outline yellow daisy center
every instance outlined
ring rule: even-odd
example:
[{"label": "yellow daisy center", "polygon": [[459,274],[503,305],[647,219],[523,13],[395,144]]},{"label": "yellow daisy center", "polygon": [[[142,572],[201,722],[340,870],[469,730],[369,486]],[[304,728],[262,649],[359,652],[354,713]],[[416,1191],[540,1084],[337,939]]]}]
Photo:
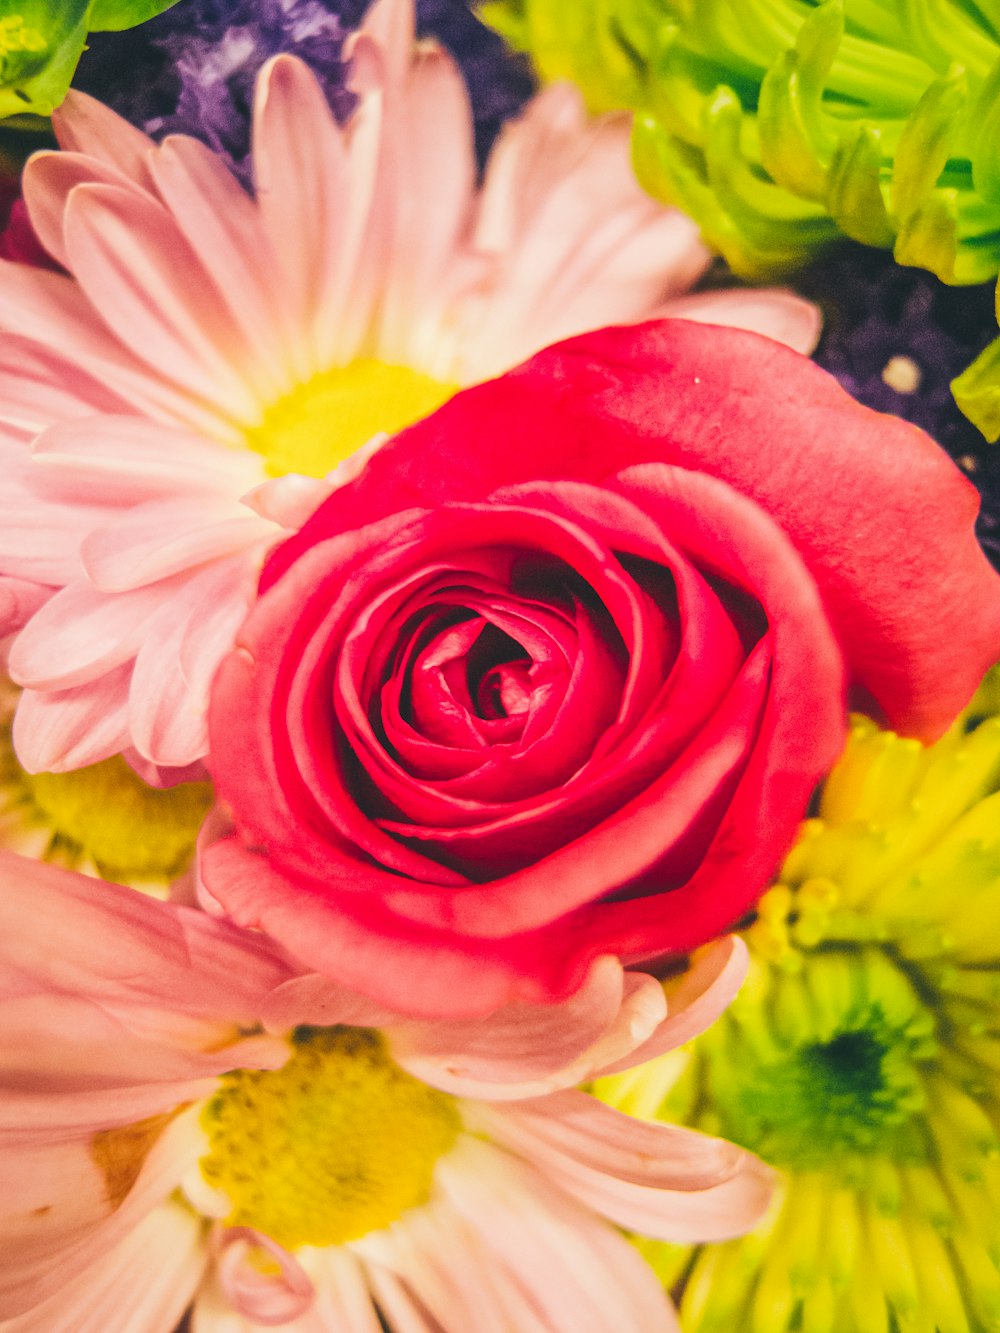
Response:
[{"label": "yellow daisy center", "polygon": [[459,385],[442,382],[409,367],[362,357],[346,366],[317,373],[267,408],[260,424],[245,431],[248,445],[264,457],[268,474],[276,477],[291,473],[323,478],[381,431],[391,435],[434,411],[457,391]]},{"label": "yellow daisy center", "polygon": [[75,867],[89,859],[105,878],[124,883],[173,878],[185,868],[194,850],[198,830],[212,801],[212,788],[208,782],[186,783],[162,790],[151,788],[118,756],[70,773],[26,773],[18,764],[9,741],[9,734],[0,740],[0,786],[9,815],[26,830],[39,829],[50,835],[45,857]]},{"label": "yellow daisy center", "polygon": [[211,1148],[200,1164],[207,1183],[224,1193],[233,1204],[228,1225],[254,1227],[286,1247],[338,1245],[389,1225],[408,1209],[428,1201],[435,1164],[455,1141],[461,1124],[453,1099],[410,1076],[391,1061],[382,1037],[368,1030],[337,1027],[296,1029],[292,1057],[277,1071],[238,1070],[226,1075],[201,1117]]}]

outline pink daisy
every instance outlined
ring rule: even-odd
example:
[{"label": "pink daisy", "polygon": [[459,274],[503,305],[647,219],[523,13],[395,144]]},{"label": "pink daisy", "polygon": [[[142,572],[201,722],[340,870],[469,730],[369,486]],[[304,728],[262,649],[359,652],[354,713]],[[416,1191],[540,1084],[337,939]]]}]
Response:
[{"label": "pink daisy", "polygon": [[[691,285],[708,261],[691,222],[647,200],[631,176],[625,120],[588,121],[572,88],[550,87],[501,137],[477,189],[468,96],[454,62],[436,46],[413,43],[413,0],[378,0],[353,44],[352,84],[359,103],[347,126],[336,124],[312,75],[296,58],[278,56],[260,74],[253,123],[254,199],[206,147],[183,136],[155,144],[100,104],[74,92],[54,118],[62,152],[36,154],[25,172],[25,196],[33,227],[68,275],[2,262],[0,273],[0,507],[0,630],[20,630],[10,652],[10,674],[22,687],[14,741],[28,770],[66,770],[124,751],[159,766],[187,766],[206,752],[205,707],[209,683],[253,597],[262,559],[384,435],[429,412],[461,386],[508,368],[551,341],[591,327],[645,317]],[[816,311],[790,294],[747,291],[700,296],[666,308],[693,318],[746,325],[808,349],[818,333]]]},{"label": "pink daisy", "polygon": [[279,1324],[297,1333],[379,1333],[378,1309],[398,1333],[660,1333],[677,1325],[657,1279],[609,1221],[654,1237],[685,1243],[734,1236],[756,1222],[769,1200],[770,1176],[755,1158],[724,1141],[623,1116],[570,1085],[661,1053],[703,1030],[734,996],[745,970],[745,950],[731,938],[705,952],[667,1007],[660,984],[605,957],[596,962],[583,989],[562,1007],[512,1006],[472,1025],[401,1020],[315,975],[298,975],[261,935],[82,876],[0,852],[0,1068],[0,1328],[5,1333],[168,1333],[191,1304],[193,1333],[239,1333]]}]

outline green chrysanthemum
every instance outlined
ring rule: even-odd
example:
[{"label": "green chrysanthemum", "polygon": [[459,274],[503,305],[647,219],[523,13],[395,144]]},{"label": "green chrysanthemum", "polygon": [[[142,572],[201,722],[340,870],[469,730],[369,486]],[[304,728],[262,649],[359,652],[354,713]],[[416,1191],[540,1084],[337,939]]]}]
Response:
[{"label": "green chrysanthemum", "polygon": [[967,716],[939,743],[929,748],[856,720],[845,754],[821,792],[817,816],[807,821],[775,887],[766,895],[746,933],[753,959],[747,985],[719,1023],[686,1051],[601,1083],[600,1095],[631,1113],[679,1119],[752,1148],[781,1170],[782,1184],[766,1225],[745,1239],[691,1251],[653,1245],[646,1251],[666,1281],[682,1283],[681,1319],[687,1333],[984,1333],[1000,1325],[1000,676],[991,677]]},{"label": "green chrysanthemum", "polygon": [[561,0],[505,0],[485,12],[515,43],[530,50],[545,77],[573,77],[596,104],[626,106],[637,111],[635,142],[637,169],[649,190],[689,211],[738,273],[755,278],[794,267],[840,234],[894,251],[899,262],[928,268],[947,282],[983,282],[1000,271],[1000,4],[995,0],[682,0],[602,0],[570,18]]}]

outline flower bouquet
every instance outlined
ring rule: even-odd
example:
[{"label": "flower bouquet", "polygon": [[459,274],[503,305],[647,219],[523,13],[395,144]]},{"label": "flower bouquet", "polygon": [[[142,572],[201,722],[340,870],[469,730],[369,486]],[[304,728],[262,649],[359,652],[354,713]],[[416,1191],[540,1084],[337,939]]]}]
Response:
[{"label": "flower bouquet", "polygon": [[1000,492],[1000,366],[991,285],[1000,270],[1000,11],[991,0],[600,0],[495,0],[475,12],[462,0],[26,0],[0,7],[0,150],[6,194],[0,252],[0,1182],[0,1333],[866,1333],[983,1333],[1000,1328]]}]

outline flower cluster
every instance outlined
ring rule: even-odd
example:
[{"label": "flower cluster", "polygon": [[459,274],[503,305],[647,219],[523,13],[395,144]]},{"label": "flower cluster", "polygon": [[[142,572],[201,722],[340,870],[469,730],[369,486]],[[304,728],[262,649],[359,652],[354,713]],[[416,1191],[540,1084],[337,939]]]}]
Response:
[{"label": "flower cluster", "polygon": [[[984,331],[887,343],[922,314],[923,286],[858,330],[854,265],[822,353],[842,383],[812,362],[822,315],[809,298],[725,280],[692,219],[646,195],[632,171],[628,115],[591,115],[578,88],[556,83],[531,98],[525,70],[458,0],[90,1],[65,22],[105,28],[51,119],[55,139],[23,166],[0,265],[0,1333],[584,1333],[905,1329],[965,1333],[996,1323],[1000,1257],[975,1218],[999,1216],[995,895],[1000,742],[995,678],[968,703],[1000,652],[1000,579],[978,539],[977,455],[942,430],[945,371],[913,409],[896,402]],[[742,60],[790,26],[807,77],[784,91],[800,112],[823,59],[836,72],[836,7],[777,2],[724,39]],[[633,101],[656,4],[624,6],[586,81],[593,105]],[[668,61],[654,105],[690,113],[717,71],[689,43],[719,17],[714,2],[670,31],[699,86],[683,100]],[[861,149],[838,169],[842,215],[860,218],[879,189]],[[794,205],[755,235],[786,258],[801,249]],[[950,235],[958,261],[991,254],[980,214]],[[761,96],[762,162],[796,155]],[[907,213],[946,207],[897,169]],[[570,20],[567,71],[605,10]],[[924,100],[897,144],[897,168],[929,125]],[[865,20],[868,46],[898,35],[880,3]],[[543,6],[524,2],[518,22],[544,34]]]}]

